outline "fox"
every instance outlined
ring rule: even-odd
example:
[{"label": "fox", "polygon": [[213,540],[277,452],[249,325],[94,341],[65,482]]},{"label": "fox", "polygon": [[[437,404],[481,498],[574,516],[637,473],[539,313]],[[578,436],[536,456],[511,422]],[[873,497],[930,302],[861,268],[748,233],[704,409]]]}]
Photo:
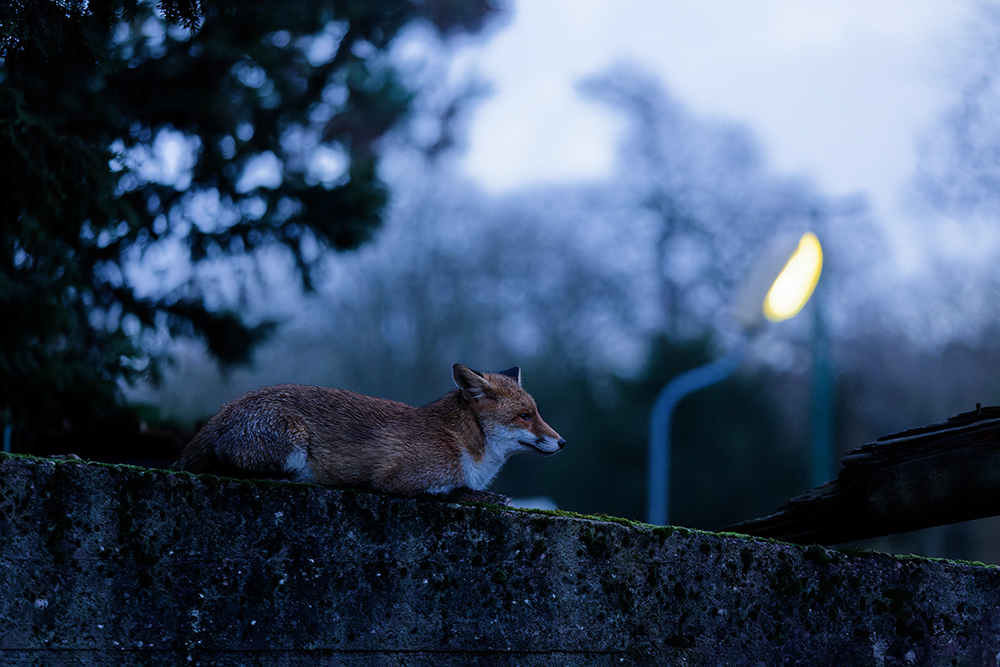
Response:
[{"label": "fox", "polygon": [[172,468],[189,472],[307,482],[407,496],[430,494],[448,499],[509,504],[510,498],[485,491],[511,455],[525,451],[548,457],[564,449],[566,441],[541,418],[535,400],[522,386],[519,366],[496,373],[475,371],[459,363],[451,369],[456,388],[432,403],[419,407],[340,389],[294,384],[279,384],[252,391],[223,406],[188,443]]}]

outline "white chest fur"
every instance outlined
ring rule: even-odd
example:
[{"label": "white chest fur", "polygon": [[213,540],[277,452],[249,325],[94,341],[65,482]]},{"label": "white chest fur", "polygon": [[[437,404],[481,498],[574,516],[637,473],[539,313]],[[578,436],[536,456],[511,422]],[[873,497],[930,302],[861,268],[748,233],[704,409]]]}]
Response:
[{"label": "white chest fur", "polygon": [[479,461],[475,461],[472,456],[465,452],[461,453],[461,465],[465,478],[464,485],[470,489],[479,490],[485,490],[500,471],[507,457],[491,448],[487,447],[484,457]]},{"label": "white chest fur", "polygon": [[497,475],[507,459],[514,453],[529,449],[519,441],[526,437],[534,439],[533,435],[521,429],[499,428],[485,430],[486,440],[484,457],[478,461],[464,451],[461,456],[461,463],[465,479],[465,486],[475,490],[485,490]]}]

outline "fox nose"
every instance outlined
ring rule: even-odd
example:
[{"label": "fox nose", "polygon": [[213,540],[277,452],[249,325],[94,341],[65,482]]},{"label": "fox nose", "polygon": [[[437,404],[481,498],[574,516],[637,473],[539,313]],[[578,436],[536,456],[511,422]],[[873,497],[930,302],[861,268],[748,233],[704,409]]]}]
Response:
[{"label": "fox nose", "polygon": [[556,442],[559,448],[559,450],[562,450],[566,444],[566,442],[564,438],[558,438],[560,439]]}]

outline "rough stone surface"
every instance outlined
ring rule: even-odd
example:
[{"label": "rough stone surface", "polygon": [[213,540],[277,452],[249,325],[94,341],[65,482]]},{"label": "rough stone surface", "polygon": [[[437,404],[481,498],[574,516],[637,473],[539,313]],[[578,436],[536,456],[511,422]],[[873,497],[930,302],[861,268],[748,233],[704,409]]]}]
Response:
[{"label": "rough stone surface", "polygon": [[600,517],[578,517],[340,491],[307,485],[242,481],[134,468],[0,456],[0,664],[57,665],[463,665],[995,665],[1000,651],[1000,570],[985,566],[791,545],[744,537],[649,526]]}]

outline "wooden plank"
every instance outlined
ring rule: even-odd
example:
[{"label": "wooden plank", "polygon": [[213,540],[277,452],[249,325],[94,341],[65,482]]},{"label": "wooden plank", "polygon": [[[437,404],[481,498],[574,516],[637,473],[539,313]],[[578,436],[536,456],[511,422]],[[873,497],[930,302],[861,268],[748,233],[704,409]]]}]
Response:
[{"label": "wooden plank", "polygon": [[945,422],[892,434],[848,452],[842,460],[843,466],[837,478],[797,496],[770,516],[734,524],[725,530],[799,543],[836,544],[992,516],[1000,515],[1000,407],[982,407],[977,404],[976,410],[956,415]]}]

